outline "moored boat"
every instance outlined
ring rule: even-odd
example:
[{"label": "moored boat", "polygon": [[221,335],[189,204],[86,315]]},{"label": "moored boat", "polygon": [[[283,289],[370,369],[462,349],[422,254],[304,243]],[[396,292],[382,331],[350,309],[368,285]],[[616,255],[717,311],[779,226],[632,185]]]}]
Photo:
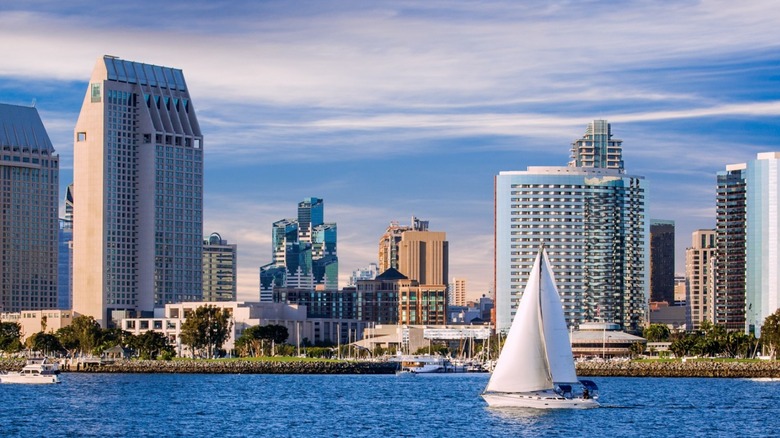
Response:
[{"label": "moored boat", "polygon": [[0,383],[39,384],[45,384],[60,383],[58,364],[50,362],[44,359],[29,359],[21,371],[17,372],[9,372],[0,374]]}]

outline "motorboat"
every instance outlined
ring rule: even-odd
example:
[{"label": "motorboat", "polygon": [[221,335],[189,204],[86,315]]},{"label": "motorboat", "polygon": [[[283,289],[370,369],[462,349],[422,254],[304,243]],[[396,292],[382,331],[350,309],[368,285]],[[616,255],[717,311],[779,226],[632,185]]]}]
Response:
[{"label": "motorboat", "polygon": [[50,362],[46,358],[41,359],[28,359],[27,363],[20,372],[9,372],[0,374],[0,383],[39,384],[45,384],[60,383],[58,364]]},{"label": "motorboat", "polygon": [[450,372],[452,368],[450,361],[441,356],[435,355],[405,355],[394,358],[394,361],[400,363],[399,371],[417,374],[440,373]]}]

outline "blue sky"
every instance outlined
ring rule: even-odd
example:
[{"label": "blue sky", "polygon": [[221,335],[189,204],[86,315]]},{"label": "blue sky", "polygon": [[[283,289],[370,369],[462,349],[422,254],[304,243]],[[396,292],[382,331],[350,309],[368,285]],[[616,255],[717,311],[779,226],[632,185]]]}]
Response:
[{"label": "blue sky", "polygon": [[61,159],[63,187],[72,180],[72,132],[94,63],[103,55],[183,69],[205,138],[206,157],[204,235],[216,231],[239,246],[239,299],[257,299],[258,267],[270,261],[270,223],[296,214],[296,203],[309,195],[324,198],[326,220],[338,222],[341,281],[343,285],[352,270],[377,260],[377,241],[390,220],[408,224],[412,214],[430,221],[432,230],[448,232],[451,276],[467,277],[470,295],[488,291],[492,275],[493,176],[502,170],[521,170],[534,165],[567,165],[570,143],[583,134],[587,123],[596,118],[610,120],[615,136],[624,140],[624,160],[628,173],[647,176],[651,186],[650,217],[677,221],[677,272],[684,272],[684,250],[694,229],[714,227],[715,173],[727,164],[751,160],[759,152],[780,150],[780,8],[772,1],[418,1],[138,1],[121,3],[92,1],[0,1],[0,102],[28,105],[34,100]]}]

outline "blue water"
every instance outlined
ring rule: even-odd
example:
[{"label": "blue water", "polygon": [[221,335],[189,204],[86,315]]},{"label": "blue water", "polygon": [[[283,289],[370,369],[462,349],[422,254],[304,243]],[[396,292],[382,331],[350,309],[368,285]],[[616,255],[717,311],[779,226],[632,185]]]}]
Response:
[{"label": "blue water", "polygon": [[594,378],[600,387],[602,408],[584,411],[501,410],[488,408],[479,396],[488,379],[488,374],[411,375],[402,376],[322,375],[238,375],[64,374],[60,385],[0,385],[0,437],[65,436],[143,436],[384,437],[497,437],[520,436],[674,436],[778,436],[780,432],[780,383],[738,379]]}]

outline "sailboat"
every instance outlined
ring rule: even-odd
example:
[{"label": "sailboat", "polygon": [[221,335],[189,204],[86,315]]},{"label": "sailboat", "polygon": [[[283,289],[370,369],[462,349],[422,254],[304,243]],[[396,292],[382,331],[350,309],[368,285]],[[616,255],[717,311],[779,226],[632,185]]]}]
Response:
[{"label": "sailboat", "polygon": [[492,375],[482,396],[490,407],[521,407],[545,409],[563,408],[574,409],[598,408],[596,385],[591,381],[580,381],[576,374],[569,336],[560,299],[546,251],[542,246],[537,256],[512,324]]}]

